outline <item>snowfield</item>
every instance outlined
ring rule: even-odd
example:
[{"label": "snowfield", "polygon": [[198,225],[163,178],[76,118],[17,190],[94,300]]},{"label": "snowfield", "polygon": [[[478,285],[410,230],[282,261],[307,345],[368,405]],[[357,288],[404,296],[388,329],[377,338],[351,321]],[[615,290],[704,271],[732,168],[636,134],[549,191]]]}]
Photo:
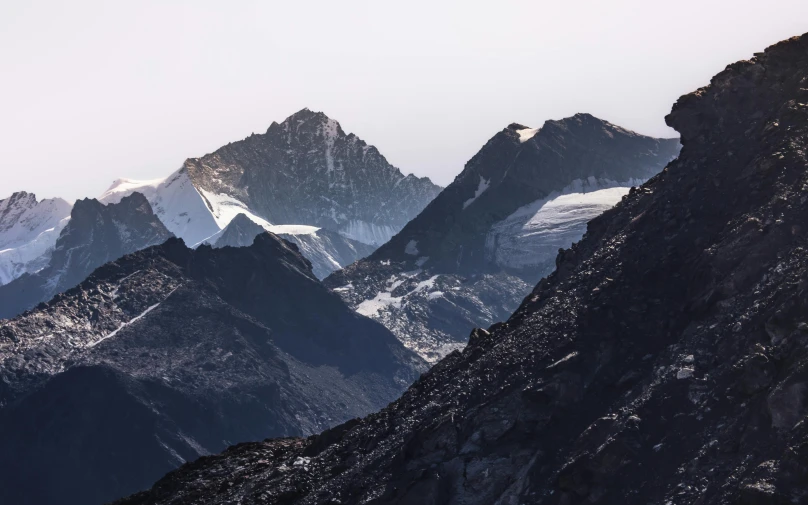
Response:
[{"label": "snowfield", "polygon": [[493,225],[486,238],[487,253],[498,265],[511,268],[540,267],[545,264],[551,267],[554,263],[559,248],[567,248],[580,239],[586,230],[586,223],[612,207],[628,192],[631,186],[641,184],[642,181],[628,181],[620,183],[614,181],[590,179],[582,181],[577,181],[560,192],[522,207],[502,221]]},{"label": "snowfield", "polygon": [[[134,192],[141,192],[149,201],[155,213],[170,232],[184,240],[189,247],[196,247],[202,244],[214,244],[233,219],[241,213],[261,228],[295,242],[302,252],[313,264],[315,275],[321,278],[364,255],[345,255],[346,250],[351,248],[350,243],[335,244],[335,238],[323,232],[315,226],[293,224],[275,225],[255,213],[241,201],[229,195],[197,189],[185,171],[181,169],[164,179],[145,180],[119,179],[98,199],[103,203],[117,203],[122,198]],[[353,226],[341,234],[349,238],[353,235],[359,236],[365,244],[388,239],[395,231],[390,227],[380,227],[359,222],[352,222]]]},{"label": "snowfield", "polygon": [[165,178],[141,181],[129,179],[117,179],[108,190],[99,197],[99,201],[106,204],[119,202],[122,198],[134,192],[140,192],[147,198],[154,212],[163,223],[167,229],[190,245],[198,244],[219,232],[221,228],[214,215],[184,170],[179,170]]}]

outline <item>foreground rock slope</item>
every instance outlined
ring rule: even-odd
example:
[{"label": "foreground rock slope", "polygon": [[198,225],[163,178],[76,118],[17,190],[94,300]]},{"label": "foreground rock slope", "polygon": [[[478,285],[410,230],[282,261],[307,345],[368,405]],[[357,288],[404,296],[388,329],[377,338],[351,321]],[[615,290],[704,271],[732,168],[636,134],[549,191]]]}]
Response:
[{"label": "foreground rock slope", "polygon": [[312,275],[311,265],[293,245],[269,234],[261,234],[250,247],[188,248],[178,238],[127,256],[98,268],[86,281],[17,318],[0,322],[0,503],[95,505],[144,488],[168,470],[204,455],[218,452],[234,443],[267,437],[309,435],[378,409],[397,397],[423,369],[423,361],[403,347],[384,327],[353,312]]},{"label": "foreground rock slope", "polygon": [[666,121],[681,133],[683,152],[667,168],[590,224],[585,238],[558,256],[556,272],[541,282],[507,322],[474,332],[466,350],[450,354],[385,410],[307,439],[281,439],[235,446],[220,455],[201,459],[165,476],[152,489],[118,502],[125,505],[154,504],[316,503],[477,504],[505,503],[576,504],[787,504],[808,502],[808,252],[805,233],[808,228],[808,39],[807,35],[774,45],[751,60],[735,63],[713,78],[710,85],[679,99]]},{"label": "foreground rock slope", "polygon": [[472,327],[487,326],[508,317],[540,278],[550,273],[559,248],[570,246],[584,234],[587,222],[615,204],[629,189],[659,172],[679,151],[679,139],[659,139],[641,135],[585,113],[556,121],[548,121],[540,128],[533,129],[513,123],[495,135],[468,163],[454,181],[399,233],[367,258],[329,276],[324,282],[359,312],[380,321],[411,348],[432,362],[454,350],[463,348]]}]

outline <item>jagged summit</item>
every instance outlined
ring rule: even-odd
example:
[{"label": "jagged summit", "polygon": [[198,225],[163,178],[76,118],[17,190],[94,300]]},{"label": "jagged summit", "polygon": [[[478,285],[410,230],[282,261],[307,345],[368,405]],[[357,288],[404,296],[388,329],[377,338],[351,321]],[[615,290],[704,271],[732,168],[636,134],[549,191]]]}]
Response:
[{"label": "jagged summit", "polygon": [[269,225],[301,225],[314,226],[336,232],[350,239],[374,246],[384,243],[422,209],[441,190],[426,177],[405,176],[376,150],[353,134],[346,134],[338,122],[319,112],[303,109],[279,123],[273,122],[266,132],[230,143],[207,155],[186,160],[182,168],[165,179],[142,182],[123,180],[105,193],[101,200],[114,201],[123,194],[137,190],[146,194],[161,219],[175,235],[183,237],[192,245],[213,239],[238,213],[244,213],[254,221]]},{"label": "jagged summit", "polygon": [[380,413],[309,439],[267,441],[242,445],[168,475],[149,491],[120,502],[129,505],[244,503],[294,504],[313,503],[457,504],[530,503],[545,505],[668,504],[728,505],[805,503],[808,498],[808,321],[808,246],[806,236],[808,157],[808,34],[770,47],[750,61],[733,64],[699,91],[681,97],[666,120],[682,134],[682,152],[665,169],[589,224],[583,240],[558,254],[556,272],[540,282],[508,321],[472,333],[469,347],[446,357],[394,403]]}]

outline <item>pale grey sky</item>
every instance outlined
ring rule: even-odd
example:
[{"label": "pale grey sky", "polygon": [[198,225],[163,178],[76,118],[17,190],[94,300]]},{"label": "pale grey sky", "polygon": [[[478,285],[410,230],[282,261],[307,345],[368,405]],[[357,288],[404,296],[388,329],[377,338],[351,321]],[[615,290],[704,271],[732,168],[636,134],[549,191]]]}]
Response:
[{"label": "pale grey sky", "polygon": [[727,64],[745,58],[779,40],[808,31],[808,3],[804,0],[611,0],[543,1],[539,0],[283,1],[107,1],[0,1],[0,199],[17,190],[33,191],[40,197],[62,196],[68,199],[99,195],[116,177],[157,178],[176,170],[185,158],[199,156],[265,128],[304,107],[321,110],[370,143],[404,172],[427,176],[446,186],[488,138],[512,121],[534,126],[583,111],[648,135],[674,136],[662,119],[678,96],[704,85]]}]

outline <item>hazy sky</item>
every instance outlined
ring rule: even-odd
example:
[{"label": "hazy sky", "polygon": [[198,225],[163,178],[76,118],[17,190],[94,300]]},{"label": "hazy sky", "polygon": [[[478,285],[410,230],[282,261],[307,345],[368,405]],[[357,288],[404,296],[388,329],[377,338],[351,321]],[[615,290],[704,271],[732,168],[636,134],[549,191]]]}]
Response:
[{"label": "hazy sky", "polygon": [[2,0],[0,7],[0,199],[17,190],[33,191],[40,197],[62,196],[69,199],[99,195],[116,177],[157,178],[176,170],[187,157],[196,157],[265,128],[304,107],[321,110],[370,143],[406,173],[429,176],[438,183],[447,185],[488,138],[513,121],[533,126],[584,111],[648,135],[675,136],[662,119],[678,97],[708,83],[711,76],[733,61],[745,58],[779,40],[808,31],[808,2],[804,0],[592,0],[336,1],[70,1]]}]

